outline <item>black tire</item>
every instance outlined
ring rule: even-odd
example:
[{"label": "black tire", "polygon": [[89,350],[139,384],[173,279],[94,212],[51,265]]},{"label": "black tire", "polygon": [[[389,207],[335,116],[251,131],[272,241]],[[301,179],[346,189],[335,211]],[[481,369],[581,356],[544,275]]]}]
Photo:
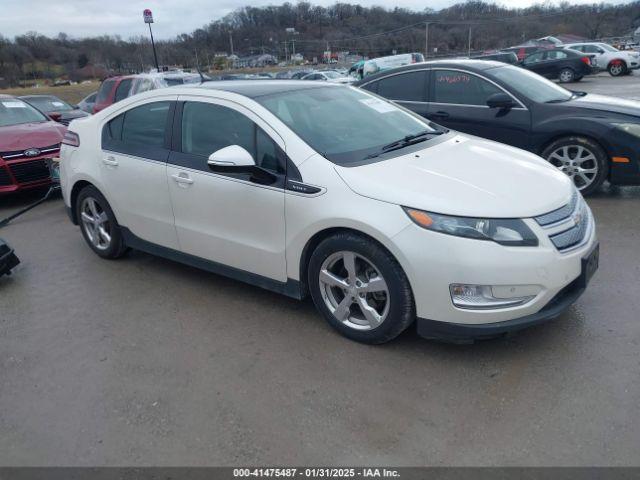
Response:
[{"label": "black tire", "polygon": [[[87,186],[81,190],[77,198],[75,207],[76,215],[83,236],[88,245],[96,254],[105,259],[116,259],[122,257],[127,250],[120,227],[109,204],[99,190],[92,186]],[[99,206],[101,210],[107,217],[107,222],[111,239],[106,248],[98,248],[91,239],[82,218],[82,206],[86,199],[93,199]]]},{"label": "black tire", "polygon": [[[608,65],[607,69],[610,75],[616,77],[625,75],[628,71],[627,67],[625,66],[627,65],[622,62],[613,62]],[[620,66],[623,68],[618,68]]]},{"label": "black tire", "polygon": [[[408,279],[396,259],[382,246],[376,242],[363,236],[349,232],[337,234],[322,241],[313,252],[308,267],[308,283],[312,298],[317,308],[323,315],[329,324],[347,338],[360,342],[370,344],[379,344],[387,342],[395,338],[412,324],[415,319],[415,306],[412,292]],[[388,310],[385,318],[377,327],[366,330],[359,330],[337,319],[327,306],[320,282],[320,273],[323,263],[331,256],[339,252],[353,252],[359,257],[363,257],[375,267],[385,280],[388,291]],[[361,308],[357,306],[352,308]]]},{"label": "black tire", "polygon": [[563,68],[559,73],[558,77],[561,84],[562,83],[569,83],[575,81],[576,76],[574,71],[570,68]]},{"label": "black tire", "polygon": [[541,154],[543,158],[558,167],[551,155],[563,147],[570,147],[580,146],[590,151],[593,155],[597,164],[597,172],[591,183],[587,186],[582,188],[574,178],[574,182],[584,196],[589,195],[599,188],[608,176],[609,163],[607,154],[604,150],[598,143],[591,139],[579,136],[567,136],[559,139],[553,142],[546,147]]}]

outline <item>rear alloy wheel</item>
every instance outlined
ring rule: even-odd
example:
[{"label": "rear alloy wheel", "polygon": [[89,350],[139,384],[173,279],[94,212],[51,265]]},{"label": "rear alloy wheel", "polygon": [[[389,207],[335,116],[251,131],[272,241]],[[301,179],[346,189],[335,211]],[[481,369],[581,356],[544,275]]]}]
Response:
[{"label": "rear alloy wheel", "polygon": [[569,83],[574,81],[575,77],[575,73],[572,69],[568,68],[565,68],[560,71],[559,75],[559,79],[561,83]]},{"label": "rear alloy wheel", "polygon": [[548,161],[571,178],[583,195],[588,195],[600,186],[606,177],[608,164],[606,155],[602,148],[590,139],[579,137],[568,137],[554,142],[546,148],[542,155]]},{"label": "rear alloy wheel", "polygon": [[608,71],[610,75],[615,77],[624,75],[627,71],[626,66],[623,62],[619,61],[617,62],[612,62],[608,67]]},{"label": "rear alloy wheel", "polygon": [[104,258],[113,259],[120,257],[126,250],[120,228],[108,203],[102,194],[94,186],[88,186],[81,191],[76,202],[76,214],[83,236],[88,244],[95,253]]},{"label": "rear alloy wheel", "polygon": [[407,328],[415,320],[415,309],[410,285],[401,267],[389,252],[377,243],[354,233],[344,232],[326,239],[320,243],[313,253],[308,267],[308,284],[314,303],[330,324],[348,338],[365,343],[377,344],[386,342],[394,338]]}]

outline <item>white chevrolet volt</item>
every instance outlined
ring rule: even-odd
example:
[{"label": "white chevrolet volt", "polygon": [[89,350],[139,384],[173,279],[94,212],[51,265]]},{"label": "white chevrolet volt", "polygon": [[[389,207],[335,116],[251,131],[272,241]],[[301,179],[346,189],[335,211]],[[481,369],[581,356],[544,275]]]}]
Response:
[{"label": "white chevrolet volt", "polygon": [[496,336],[556,317],[580,296],[598,265],[598,246],[592,213],[567,176],[537,156],[518,149],[443,129],[388,101],[353,87],[316,82],[274,81],[213,82],[154,91],[130,97],[89,118],[72,122],[61,151],[61,181],[66,208],[91,249],[102,258],[117,259],[130,247],[172,259],[300,299],[309,294],[330,325],[349,338],[366,343],[387,342],[415,323],[420,336],[459,342]]}]

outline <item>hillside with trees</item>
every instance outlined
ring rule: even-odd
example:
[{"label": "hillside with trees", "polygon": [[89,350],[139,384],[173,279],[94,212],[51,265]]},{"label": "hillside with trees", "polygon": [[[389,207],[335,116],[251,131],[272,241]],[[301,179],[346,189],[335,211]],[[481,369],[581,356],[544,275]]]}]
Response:
[{"label": "hillside with trees", "polygon": [[[428,9],[416,11],[400,8],[364,7],[356,4],[338,3],[328,7],[316,6],[307,2],[287,3],[277,6],[255,7],[247,6],[190,33],[184,33],[174,39],[156,42],[161,64],[194,67],[197,58],[200,66],[209,67],[216,64],[216,54],[230,54],[232,49],[236,55],[270,53],[282,59],[293,48],[307,58],[319,57],[324,50],[345,51],[372,57],[386,54],[425,50],[425,23],[429,21],[429,50],[436,48],[439,56],[466,52],[471,37],[471,50],[480,51],[518,44],[527,39],[566,33],[591,38],[622,36],[640,26],[640,1],[616,5],[609,4],[573,5],[565,2],[558,5],[542,4],[522,9],[516,9],[476,0],[471,0],[437,11]],[[75,39],[63,33],[52,39],[32,31],[11,39],[0,37],[0,77],[6,85],[16,85],[40,79],[68,78],[77,79],[105,72],[137,72],[148,68],[153,64],[149,39],[142,37],[124,39],[116,36]],[[286,28],[295,28],[296,34],[287,33]]]}]

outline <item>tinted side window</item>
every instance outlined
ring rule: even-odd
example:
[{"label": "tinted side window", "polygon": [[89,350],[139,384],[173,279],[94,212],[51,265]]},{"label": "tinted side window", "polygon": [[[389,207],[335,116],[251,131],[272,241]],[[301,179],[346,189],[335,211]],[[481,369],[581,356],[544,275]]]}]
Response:
[{"label": "tinted side window", "polygon": [[129,93],[131,85],[132,79],[123,79],[119,84],[116,90],[115,96],[114,103],[119,101],[127,97]]},{"label": "tinted side window", "polygon": [[559,51],[550,51],[546,53],[546,59],[550,60],[565,59],[569,56],[565,52]]},{"label": "tinted side window", "polygon": [[164,145],[165,131],[170,104],[170,102],[156,102],[137,107],[125,112],[122,127],[122,133],[121,140],[126,144],[135,144],[156,147],[161,147]]},{"label": "tinted side window", "polygon": [[114,84],[114,80],[106,80],[102,83],[96,98],[96,103],[100,103],[106,101],[109,96]]},{"label": "tinted side window", "polygon": [[474,75],[464,72],[456,71],[440,70],[435,72],[434,87],[434,102],[439,103],[443,103],[469,105],[481,105],[486,106],[486,102],[489,96],[502,92],[498,87]]},{"label": "tinted side window", "polygon": [[183,108],[182,121],[182,153],[208,157],[211,153],[231,145],[239,145],[249,152],[253,157],[257,165],[269,170],[279,173],[284,173],[285,169],[282,155],[279,148],[268,135],[264,132],[251,120],[242,114],[229,108],[212,104],[193,102],[186,102]]},{"label": "tinted side window", "polygon": [[536,63],[542,61],[543,55],[542,51],[541,53],[531,54],[533,55],[528,56],[524,59],[524,63],[527,64],[531,64]]},{"label": "tinted side window", "polygon": [[359,87],[362,88],[371,92],[376,93],[378,92],[378,86],[379,82],[377,81],[375,81],[362,86],[363,87]]},{"label": "tinted side window", "polygon": [[377,93],[382,96],[391,100],[418,101],[425,101],[426,71],[415,71],[391,76],[381,79],[378,83],[378,88]]}]

